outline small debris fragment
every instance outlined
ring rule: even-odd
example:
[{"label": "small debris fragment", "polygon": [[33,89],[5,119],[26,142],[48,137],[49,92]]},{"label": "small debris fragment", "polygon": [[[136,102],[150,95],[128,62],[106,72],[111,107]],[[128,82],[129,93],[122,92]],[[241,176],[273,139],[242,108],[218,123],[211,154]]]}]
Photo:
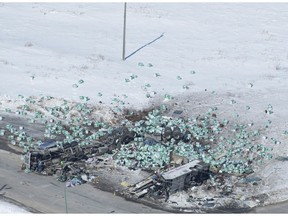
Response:
[{"label": "small debris fragment", "polygon": [[131,80],[136,79],[138,76],[134,74],[133,74],[130,76]]},{"label": "small debris fragment", "polygon": [[267,110],[266,108],[265,113],[269,114],[273,114],[273,108],[271,104],[269,104]]},{"label": "small debris fragment", "polygon": [[128,187],[130,184],[128,182],[124,181],[122,183],[121,181],[121,186],[126,187]]},{"label": "small debris fragment", "polygon": [[276,160],[283,161],[288,161],[288,156],[277,156],[279,157],[275,158]]},{"label": "small debris fragment", "polygon": [[178,115],[179,115],[183,113],[183,110],[176,110],[172,113]]},{"label": "small debris fragment", "polygon": [[182,86],[183,89],[187,89],[188,91],[189,87],[190,86],[185,85]]}]

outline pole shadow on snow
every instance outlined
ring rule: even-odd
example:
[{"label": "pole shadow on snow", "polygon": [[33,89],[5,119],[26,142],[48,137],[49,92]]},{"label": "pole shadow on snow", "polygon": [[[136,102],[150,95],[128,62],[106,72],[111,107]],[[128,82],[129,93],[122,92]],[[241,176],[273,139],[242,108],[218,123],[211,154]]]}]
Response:
[{"label": "pole shadow on snow", "polygon": [[153,43],[158,40],[164,36],[164,34],[163,32],[160,36],[149,42],[139,48],[126,57],[125,56],[125,61],[127,59],[138,52],[139,51],[145,47]]}]

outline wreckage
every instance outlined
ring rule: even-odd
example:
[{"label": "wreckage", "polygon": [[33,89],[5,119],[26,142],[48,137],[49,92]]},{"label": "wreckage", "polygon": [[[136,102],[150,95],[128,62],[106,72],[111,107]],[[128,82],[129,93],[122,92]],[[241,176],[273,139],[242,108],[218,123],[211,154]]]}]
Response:
[{"label": "wreckage", "polygon": [[157,173],[142,181],[136,184],[129,189],[130,194],[137,198],[139,198],[147,194],[158,198],[164,195],[165,197],[165,201],[167,201],[170,193],[175,193],[179,191],[185,190],[194,185],[201,184],[209,178],[209,166],[198,160],[193,161],[188,163],[171,169],[167,171],[161,173]]},{"label": "wreckage", "polygon": [[[108,158],[112,166],[124,166],[132,170],[143,170],[150,174],[150,177],[134,185],[129,185],[127,193],[133,197],[138,198],[145,196],[149,197],[169,199],[169,195],[201,185],[207,181],[207,185],[212,184],[211,188],[217,187],[218,183],[224,187],[221,179],[223,174],[240,175],[246,175],[252,172],[250,158],[256,161],[270,155],[265,153],[269,150],[261,145],[253,145],[252,139],[260,135],[257,131],[249,131],[245,125],[235,125],[232,132],[227,128],[228,120],[218,121],[215,114],[211,112],[206,115],[186,119],[163,116],[161,110],[152,110],[146,117],[134,121],[126,119],[116,125],[98,121],[93,122],[86,116],[81,124],[73,122],[70,125],[54,121],[46,125],[45,137],[49,138],[53,135],[55,139],[42,142],[38,144],[36,139],[24,155],[24,169],[44,175],[56,175],[58,180],[66,182],[66,186],[73,186],[87,182],[97,176],[98,168],[104,164],[98,165],[99,161],[104,161]],[[9,127],[12,135],[17,129]],[[231,191],[224,190],[225,194]],[[243,146],[245,146],[245,151],[243,154]]]},{"label": "wreckage", "polygon": [[[89,178],[89,172],[86,168],[85,162],[92,158],[108,153],[113,154],[114,158],[121,147],[121,146],[130,143],[137,134],[129,132],[127,128],[123,127],[118,127],[113,130],[112,135],[103,139],[102,137],[102,142],[96,141],[89,145],[81,146],[75,141],[69,143],[65,143],[61,145],[55,140],[49,140],[42,143],[35,148],[31,148],[24,156],[24,160],[23,169],[45,175],[57,175],[59,181],[65,181],[74,179],[75,184],[80,182],[87,181],[87,175]],[[168,171],[163,172],[158,175],[154,175],[148,182],[143,184],[143,188],[138,185],[132,193],[139,197],[147,193],[152,193],[152,191],[160,196],[164,193],[168,198],[168,194],[187,189],[188,186],[201,183],[208,178],[209,166],[199,160],[190,161],[186,158],[178,155],[171,151],[169,157],[170,159],[169,164],[173,168]],[[157,141],[147,136],[144,141],[145,145],[149,146],[154,145]],[[165,132],[161,137],[167,139],[167,133]],[[85,178],[80,178],[84,174]]]},{"label": "wreckage", "polygon": [[63,169],[68,162],[69,166],[72,162],[78,162],[82,160],[86,160],[91,157],[96,156],[102,155],[106,153],[113,153],[113,150],[121,147],[121,144],[130,142],[132,137],[130,133],[127,130],[129,129],[122,127],[124,128],[115,128],[113,131],[112,136],[108,137],[108,136],[102,138],[102,142],[98,141],[91,142],[91,144],[83,146],[80,146],[78,142],[74,141],[70,143],[59,144],[59,142],[55,140],[51,140],[45,141],[36,147],[30,149],[24,156],[23,169],[27,169],[31,171],[39,171],[37,172],[47,175],[52,175],[59,172],[59,170]]}]

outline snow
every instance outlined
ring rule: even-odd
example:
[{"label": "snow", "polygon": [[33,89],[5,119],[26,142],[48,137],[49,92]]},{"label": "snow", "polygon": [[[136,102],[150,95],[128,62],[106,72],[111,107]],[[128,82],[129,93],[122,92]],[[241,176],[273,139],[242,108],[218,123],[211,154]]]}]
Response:
[{"label": "snow", "polygon": [[[288,32],[286,27],[288,18],[288,3],[262,3],[127,3],[126,56],[163,34],[165,35],[122,62],[123,3],[0,3],[0,96],[3,111],[4,105],[17,106],[18,95],[39,97],[45,95],[79,101],[79,96],[88,96],[93,104],[100,104],[108,107],[115,106],[115,102],[111,104],[113,98],[118,97],[125,102],[125,106],[141,109],[148,107],[155,101],[164,102],[164,94],[172,94],[181,103],[187,99],[201,103],[199,110],[218,104],[222,115],[231,117],[235,110],[244,114],[243,121],[253,121],[259,124],[267,120],[264,111],[269,104],[273,104],[274,112],[269,118],[273,120],[273,126],[268,135],[281,140],[282,144],[274,147],[275,156],[288,154],[288,150],[285,144],[288,138],[281,133],[288,127],[285,121],[287,114],[287,98],[288,50],[286,45]],[[265,185],[255,187],[255,191],[271,193],[271,196],[267,202],[274,202],[272,195],[280,201],[288,198],[281,192],[287,185],[288,175],[284,170],[285,162],[273,161],[259,168],[258,173],[262,178],[273,171],[279,174],[270,176]],[[183,105],[189,111],[197,111],[197,106]],[[251,113],[243,111],[247,105],[251,106]],[[230,99],[236,99],[236,105],[229,105]],[[147,92],[154,96],[154,100],[146,97]],[[215,97],[210,93],[214,91],[218,94]],[[79,88],[72,88],[73,84],[77,84]],[[161,74],[156,78],[155,73]],[[185,90],[184,85],[190,88]],[[78,84],[82,79],[84,83]],[[149,83],[151,87],[144,86]]]},{"label": "snow", "polygon": [[[268,88],[272,86],[285,87],[287,64],[287,51],[284,45],[288,29],[283,27],[287,17],[286,10],[287,4],[215,4],[185,3],[181,4],[169,3],[165,4],[161,3],[127,3],[127,39],[126,56],[164,33],[163,37],[139,51],[125,61],[121,60],[122,50],[123,4],[117,3],[111,4],[99,3],[75,4],[45,3],[8,4],[3,3],[0,7],[1,15],[6,18],[0,21],[1,33],[0,67],[1,71],[0,95],[8,95],[14,97],[20,93],[24,95],[34,95],[45,94],[77,100],[80,95],[89,96],[95,102],[102,101],[109,105],[114,94],[119,95],[126,94],[131,105],[141,107],[148,102],[142,87],[146,82],[152,86],[148,91],[154,91],[158,94],[173,93],[189,93],[206,89],[212,90],[229,89],[247,89],[249,83],[253,83],[256,89]],[[84,84],[75,89],[71,86],[80,79],[84,79]],[[137,78],[126,83],[124,78],[128,78],[133,74],[137,74]],[[188,85],[190,90],[183,90],[182,85]],[[156,78],[153,74],[158,72],[161,76]],[[143,67],[138,66],[139,61],[144,63]],[[98,92],[103,93],[102,97],[97,96]],[[193,75],[189,72],[193,70],[197,73]],[[148,67],[148,63],[152,63],[153,67]],[[184,79],[177,80],[178,75]]]},{"label": "snow", "polygon": [[13,204],[0,200],[0,213],[14,213],[12,214],[19,213],[23,213],[28,214],[29,212]]}]

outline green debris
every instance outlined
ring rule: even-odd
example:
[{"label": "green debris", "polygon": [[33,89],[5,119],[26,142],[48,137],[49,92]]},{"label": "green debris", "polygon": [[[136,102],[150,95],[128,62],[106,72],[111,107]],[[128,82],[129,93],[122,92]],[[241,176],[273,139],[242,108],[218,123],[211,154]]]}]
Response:
[{"label": "green debris", "polygon": [[84,80],[80,79],[78,82],[78,84],[83,84],[84,82]]},{"label": "green debris", "polygon": [[74,88],[78,88],[78,85],[77,84],[73,84],[72,87]]},{"label": "green debris", "polygon": [[143,67],[145,65],[141,62],[139,62],[138,65],[139,66]]},{"label": "green debris", "polygon": [[181,76],[177,76],[178,81],[179,80],[182,80],[182,77]]},{"label": "green debris", "polygon": [[268,115],[273,114],[273,107],[270,103],[265,111],[265,113],[270,114]]},{"label": "green debris", "polygon": [[154,77],[158,77],[162,76],[158,73],[153,74],[156,76]]},{"label": "green debris", "polygon": [[24,97],[24,96],[20,94],[19,93],[18,98],[23,99]]},{"label": "green debris", "polygon": [[150,93],[146,93],[145,97],[146,95],[146,98],[152,98],[151,94]]},{"label": "green debris", "polygon": [[172,95],[166,94],[164,95],[164,99],[169,101],[170,100],[174,99],[174,97]]},{"label": "green debris", "polygon": [[133,74],[130,76],[131,80],[136,79],[138,76],[134,74]]},{"label": "green debris", "polygon": [[188,90],[189,88],[189,86],[185,85],[183,85],[182,88]]}]

